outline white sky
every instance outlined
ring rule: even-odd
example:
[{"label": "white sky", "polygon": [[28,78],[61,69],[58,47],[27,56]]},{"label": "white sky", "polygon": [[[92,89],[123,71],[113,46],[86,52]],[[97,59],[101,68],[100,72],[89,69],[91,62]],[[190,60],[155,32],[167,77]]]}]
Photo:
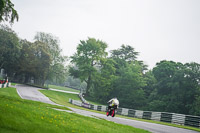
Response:
[{"label": "white sky", "polygon": [[80,40],[85,40],[89,37],[93,37],[102,40],[108,44],[108,51],[120,48],[121,44],[130,45],[138,52],[140,52],[139,59],[144,61],[151,68],[153,68],[157,62],[165,59],[183,63],[190,62],[195,62],[200,63],[200,0],[12,0],[19,15],[19,21],[14,23],[13,28],[20,38],[32,41],[37,31],[38,32],[42,32],[51,33],[60,39],[60,46],[63,50],[63,54],[69,56],[73,55],[76,51],[76,48]]}]

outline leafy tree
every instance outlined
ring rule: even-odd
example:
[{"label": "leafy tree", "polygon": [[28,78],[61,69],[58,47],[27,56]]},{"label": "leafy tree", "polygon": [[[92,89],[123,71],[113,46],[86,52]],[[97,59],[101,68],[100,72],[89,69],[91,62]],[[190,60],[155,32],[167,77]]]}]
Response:
[{"label": "leafy tree", "polygon": [[47,44],[37,41],[34,44],[35,52],[34,50],[35,60],[35,65],[37,72],[35,74],[35,83],[40,85],[44,86],[45,81],[47,78],[48,74],[49,70],[48,72],[51,62],[51,58],[47,48]]},{"label": "leafy tree", "polygon": [[69,87],[71,87],[81,90],[83,92],[85,92],[86,84],[85,82],[81,83],[80,79],[74,78],[71,76],[67,76],[67,80],[65,81],[65,85]]},{"label": "leafy tree", "polygon": [[155,84],[156,86],[157,81],[154,76],[152,72],[152,70],[150,70],[144,74],[144,79],[147,85],[146,85],[143,89],[145,93],[147,99],[148,98],[154,90],[155,88]]},{"label": "leafy tree", "polygon": [[[158,81],[156,85],[157,90],[154,96],[154,100],[151,101],[149,105],[152,110],[157,110],[159,105],[159,107],[161,107],[159,111],[163,111],[179,113],[188,114],[192,114],[191,111],[193,107],[193,103],[195,102],[195,97],[198,93],[199,87],[199,83],[198,76],[194,73],[198,72],[193,70],[198,70],[197,64],[194,65],[190,64],[183,65],[182,63],[178,63],[171,61],[160,61],[162,62],[156,64],[158,65],[153,69],[153,73],[157,81]],[[160,101],[161,105],[157,104],[157,106],[154,106],[154,105],[156,101]]]},{"label": "leafy tree", "polygon": [[[180,100],[181,102],[183,97],[182,97],[181,93],[177,93],[181,91],[179,85],[180,85],[178,81],[182,79],[177,80],[177,78],[181,78],[183,64],[174,62],[172,61],[160,61],[162,62],[155,64],[158,65],[154,68],[153,69],[153,73],[157,81],[158,81],[155,87],[157,88],[156,94],[154,98],[150,103],[150,109],[152,109],[156,111],[160,111],[173,112],[173,110],[176,110],[176,112],[179,112],[179,109],[181,105]],[[156,106],[153,104],[157,104]]]},{"label": "leafy tree", "polygon": [[188,91],[187,96],[184,98],[187,98],[187,101],[188,103],[186,107],[189,109],[189,114],[200,115],[199,107],[200,103],[200,64],[193,62],[189,63],[186,63],[185,66],[186,68],[184,76],[185,78],[185,86],[188,88],[186,88]]},{"label": "leafy tree", "polygon": [[34,38],[35,41],[39,41],[44,43],[47,44],[47,48],[49,53],[50,53],[52,60],[52,65],[53,65],[60,61],[61,60],[63,59],[60,59],[62,49],[61,51],[59,44],[59,39],[51,34],[50,33],[38,32],[37,33]]},{"label": "leafy tree", "polygon": [[109,100],[111,94],[110,94],[113,89],[113,84],[115,80],[115,69],[114,64],[115,64],[114,60],[110,59],[102,59],[100,63],[101,64],[99,69],[95,75],[94,74],[93,83],[94,87],[93,92],[94,93],[93,96],[97,101],[101,102],[105,102]]},{"label": "leafy tree", "polygon": [[80,43],[77,48],[77,52],[72,56],[71,57],[71,63],[74,64],[74,67],[70,67],[70,69],[69,71],[71,76],[75,77],[73,78],[79,78],[83,83],[83,81],[87,83],[86,91],[86,95],[90,96],[90,90],[92,86],[92,79],[94,75],[97,71],[97,67],[99,64],[101,59],[106,57],[107,53],[105,50],[107,48],[107,44],[99,40],[97,40],[93,38],[88,38],[88,40],[84,41],[80,41]]},{"label": "leafy tree", "polygon": [[50,66],[51,61],[50,56],[46,48],[47,48],[46,44],[43,43],[38,41],[33,43],[29,42],[25,40],[21,40],[21,42],[20,42],[22,45],[21,54],[19,62],[19,73],[24,75],[25,77],[24,83],[29,83],[30,79],[33,78],[34,78],[35,85],[36,84],[44,86],[44,81],[46,80],[48,72],[48,69]]},{"label": "leafy tree", "polygon": [[123,63],[128,62],[128,63],[132,63],[136,62],[139,63],[140,66],[142,66],[141,69],[142,72],[146,71],[148,66],[146,64],[145,65],[143,61],[138,61],[137,58],[138,54],[139,56],[139,52],[136,52],[134,48],[129,45],[124,45],[124,44],[121,46],[122,47],[116,50],[112,50],[111,53],[111,58],[113,58],[116,62],[117,60],[117,65],[126,65]]},{"label": "leafy tree", "polygon": [[120,99],[120,104],[124,107],[139,109],[140,109],[144,106],[145,102],[145,94],[142,88],[146,85],[145,81],[141,72],[141,67],[139,64],[135,64],[131,63],[132,64],[127,64],[126,67],[121,67],[118,71],[120,72],[115,76],[117,76],[116,81],[115,79],[113,90],[111,94],[112,94],[112,97],[118,97],[119,101]]},{"label": "leafy tree", "polygon": [[8,22],[13,23],[16,18],[17,22],[19,17],[17,12],[14,8],[14,4],[9,0],[0,0],[0,22],[3,21],[10,21]]},{"label": "leafy tree", "polygon": [[20,47],[21,47],[19,43],[19,39],[14,31],[8,27],[6,26],[1,25],[0,28],[0,69],[5,69],[9,77],[12,77],[14,72],[16,71],[18,67],[17,65],[17,61],[19,57]]},{"label": "leafy tree", "polygon": [[[19,68],[17,72],[16,71],[15,80],[19,80],[17,81],[20,82],[28,83],[31,77],[34,77],[35,73],[37,73],[35,59],[33,44],[34,43],[29,42],[26,40],[20,40],[20,45],[21,43],[22,47],[20,51],[20,59],[18,61]],[[25,80],[23,80],[23,77],[25,77]]]},{"label": "leafy tree", "polygon": [[[197,93],[195,97],[195,100],[193,104],[192,105],[192,109],[190,111],[191,114],[195,115],[200,116],[200,93]],[[199,89],[199,91],[200,91],[200,90]]]},{"label": "leafy tree", "polygon": [[139,53],[134,50],[134,48],[129,45],[122,45],[120,49],[114,50],[111,51],[111,57],[114,58],[122,59],[128,62],[131,62],[136,60]]},{"label": "leafy tree", "polygon": [[50,62],[50,67],[48,67],[48,72],[47,79],[48,79],[52,82],[60,83],[65,81],[67,73],[67,69],[65,65],[67,58],[66,56],[62,56],[61,54],[62,50],[60,48],[59,43],[59,39],[51,34],[42,32],[38,32],[34,38],[37,41],[39,41],[45,44],[46,44],[46,51],[50,54],[51,64]]},{"label": "leafy tree", "polygon": [[111,51],[111,58],[116,62],[115,67],[116,71],[115,75],[116,77],[114,82],[113,89],[111,95],[113,97],[118,97],[119,101],[120,99],[120,104],[124,107],[130,107],[138,109],[141,109],[145,104],[145,93],[143,89],[143,88],[146,84],[144,79],[143,76],[143,66],[144,66],[142,61],[138,61],[137,58],[137,57],[139,53],[134,50],[135,49],[128,45],[127,46],[123,45],[122,45],[120,49],[114,50]]}]

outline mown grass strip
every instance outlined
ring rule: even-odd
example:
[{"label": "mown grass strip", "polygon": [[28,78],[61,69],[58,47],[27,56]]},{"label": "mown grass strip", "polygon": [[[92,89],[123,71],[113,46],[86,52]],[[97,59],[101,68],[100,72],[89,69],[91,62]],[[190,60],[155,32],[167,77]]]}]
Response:
[{"label": "mown grass strip", "polygon": [[[79,93],[80,91],[73,89],[65,87],[58,86],[54,85],[49,85],[49,88],[51,88],[55,89],[68,91],[77,92]],[[101,105],[103,105],[101,103],[97,102],[95,102],[91,99],[86,98],[86,99],[90,104]],[[73,98],[69,97],[72,99],[73,99]],[[80,100],[80,98],[77,99]],[[74,99],[74,100],[75,100],[76,99]]]},{"label": "mown grass strip", "polygon": [[17,85],[17,83],[13,83],[11,82],[12,87],[13,86]]},{"label": "mown grass strip", "polygon": [[73,89],[66,87],[53,85],[48,85],[48,88],[52,88],[55,89],[67,91],[76,92],[80,93],[80,91],[78,90]]},{"label": "mown grass strip", "polygon": [[34,101],[26,100],[21,99],[17,94],[15,88],[0,88],[0,132],[3,133],[17,133],[15,132],[22,133],[49,133],[53,132],[64,133],[68,132],[85,133],[104,133],[115,132],[120,133],[124,132],[129,133],[147,133],[149,132],[141,129],[137,129],[132,127],[114,123],[104,120],[100,120],[83,116],[73,113],[69,113],[65,112],[57,111],[51,108],[59,108],[68,109],[65,107],[61,107]]}]

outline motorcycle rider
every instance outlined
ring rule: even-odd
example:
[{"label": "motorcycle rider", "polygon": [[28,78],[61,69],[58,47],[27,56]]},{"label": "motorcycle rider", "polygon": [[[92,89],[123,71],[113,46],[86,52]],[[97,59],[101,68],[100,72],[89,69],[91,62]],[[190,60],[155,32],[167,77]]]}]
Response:
[{"label": "motorcycle rider", "polygon": [[111,99],[106,103],[109,103],[108,108],[109,111],[112,107],[115,109],[117,109],[119,105],[119,102],[117,98],[113,98]]}]

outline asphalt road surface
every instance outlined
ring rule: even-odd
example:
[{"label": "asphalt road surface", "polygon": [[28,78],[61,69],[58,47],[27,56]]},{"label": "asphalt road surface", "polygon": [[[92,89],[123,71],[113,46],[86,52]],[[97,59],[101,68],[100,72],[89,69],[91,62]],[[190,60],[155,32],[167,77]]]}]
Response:
[{"label": "asphalt road surface", "polygon": [[[105,115],[88,111],[68,107],[76,113],[90,117],[101,118],[118,123],[127,125],[147,130],[153,133],[198,133],[200,132],[185,129],[179,128],[163,125],[151,123],[139,121],[122,118],[116,117],[107,117],[105,113]],[[26,99],[31,100],[38,101],[51,104],[58,105],[50,100],[49,98],[42,94],[39,90],[41,88],[32,87],[24,85],[19,85],[15,86],[19,95],[22,99]]]}]

